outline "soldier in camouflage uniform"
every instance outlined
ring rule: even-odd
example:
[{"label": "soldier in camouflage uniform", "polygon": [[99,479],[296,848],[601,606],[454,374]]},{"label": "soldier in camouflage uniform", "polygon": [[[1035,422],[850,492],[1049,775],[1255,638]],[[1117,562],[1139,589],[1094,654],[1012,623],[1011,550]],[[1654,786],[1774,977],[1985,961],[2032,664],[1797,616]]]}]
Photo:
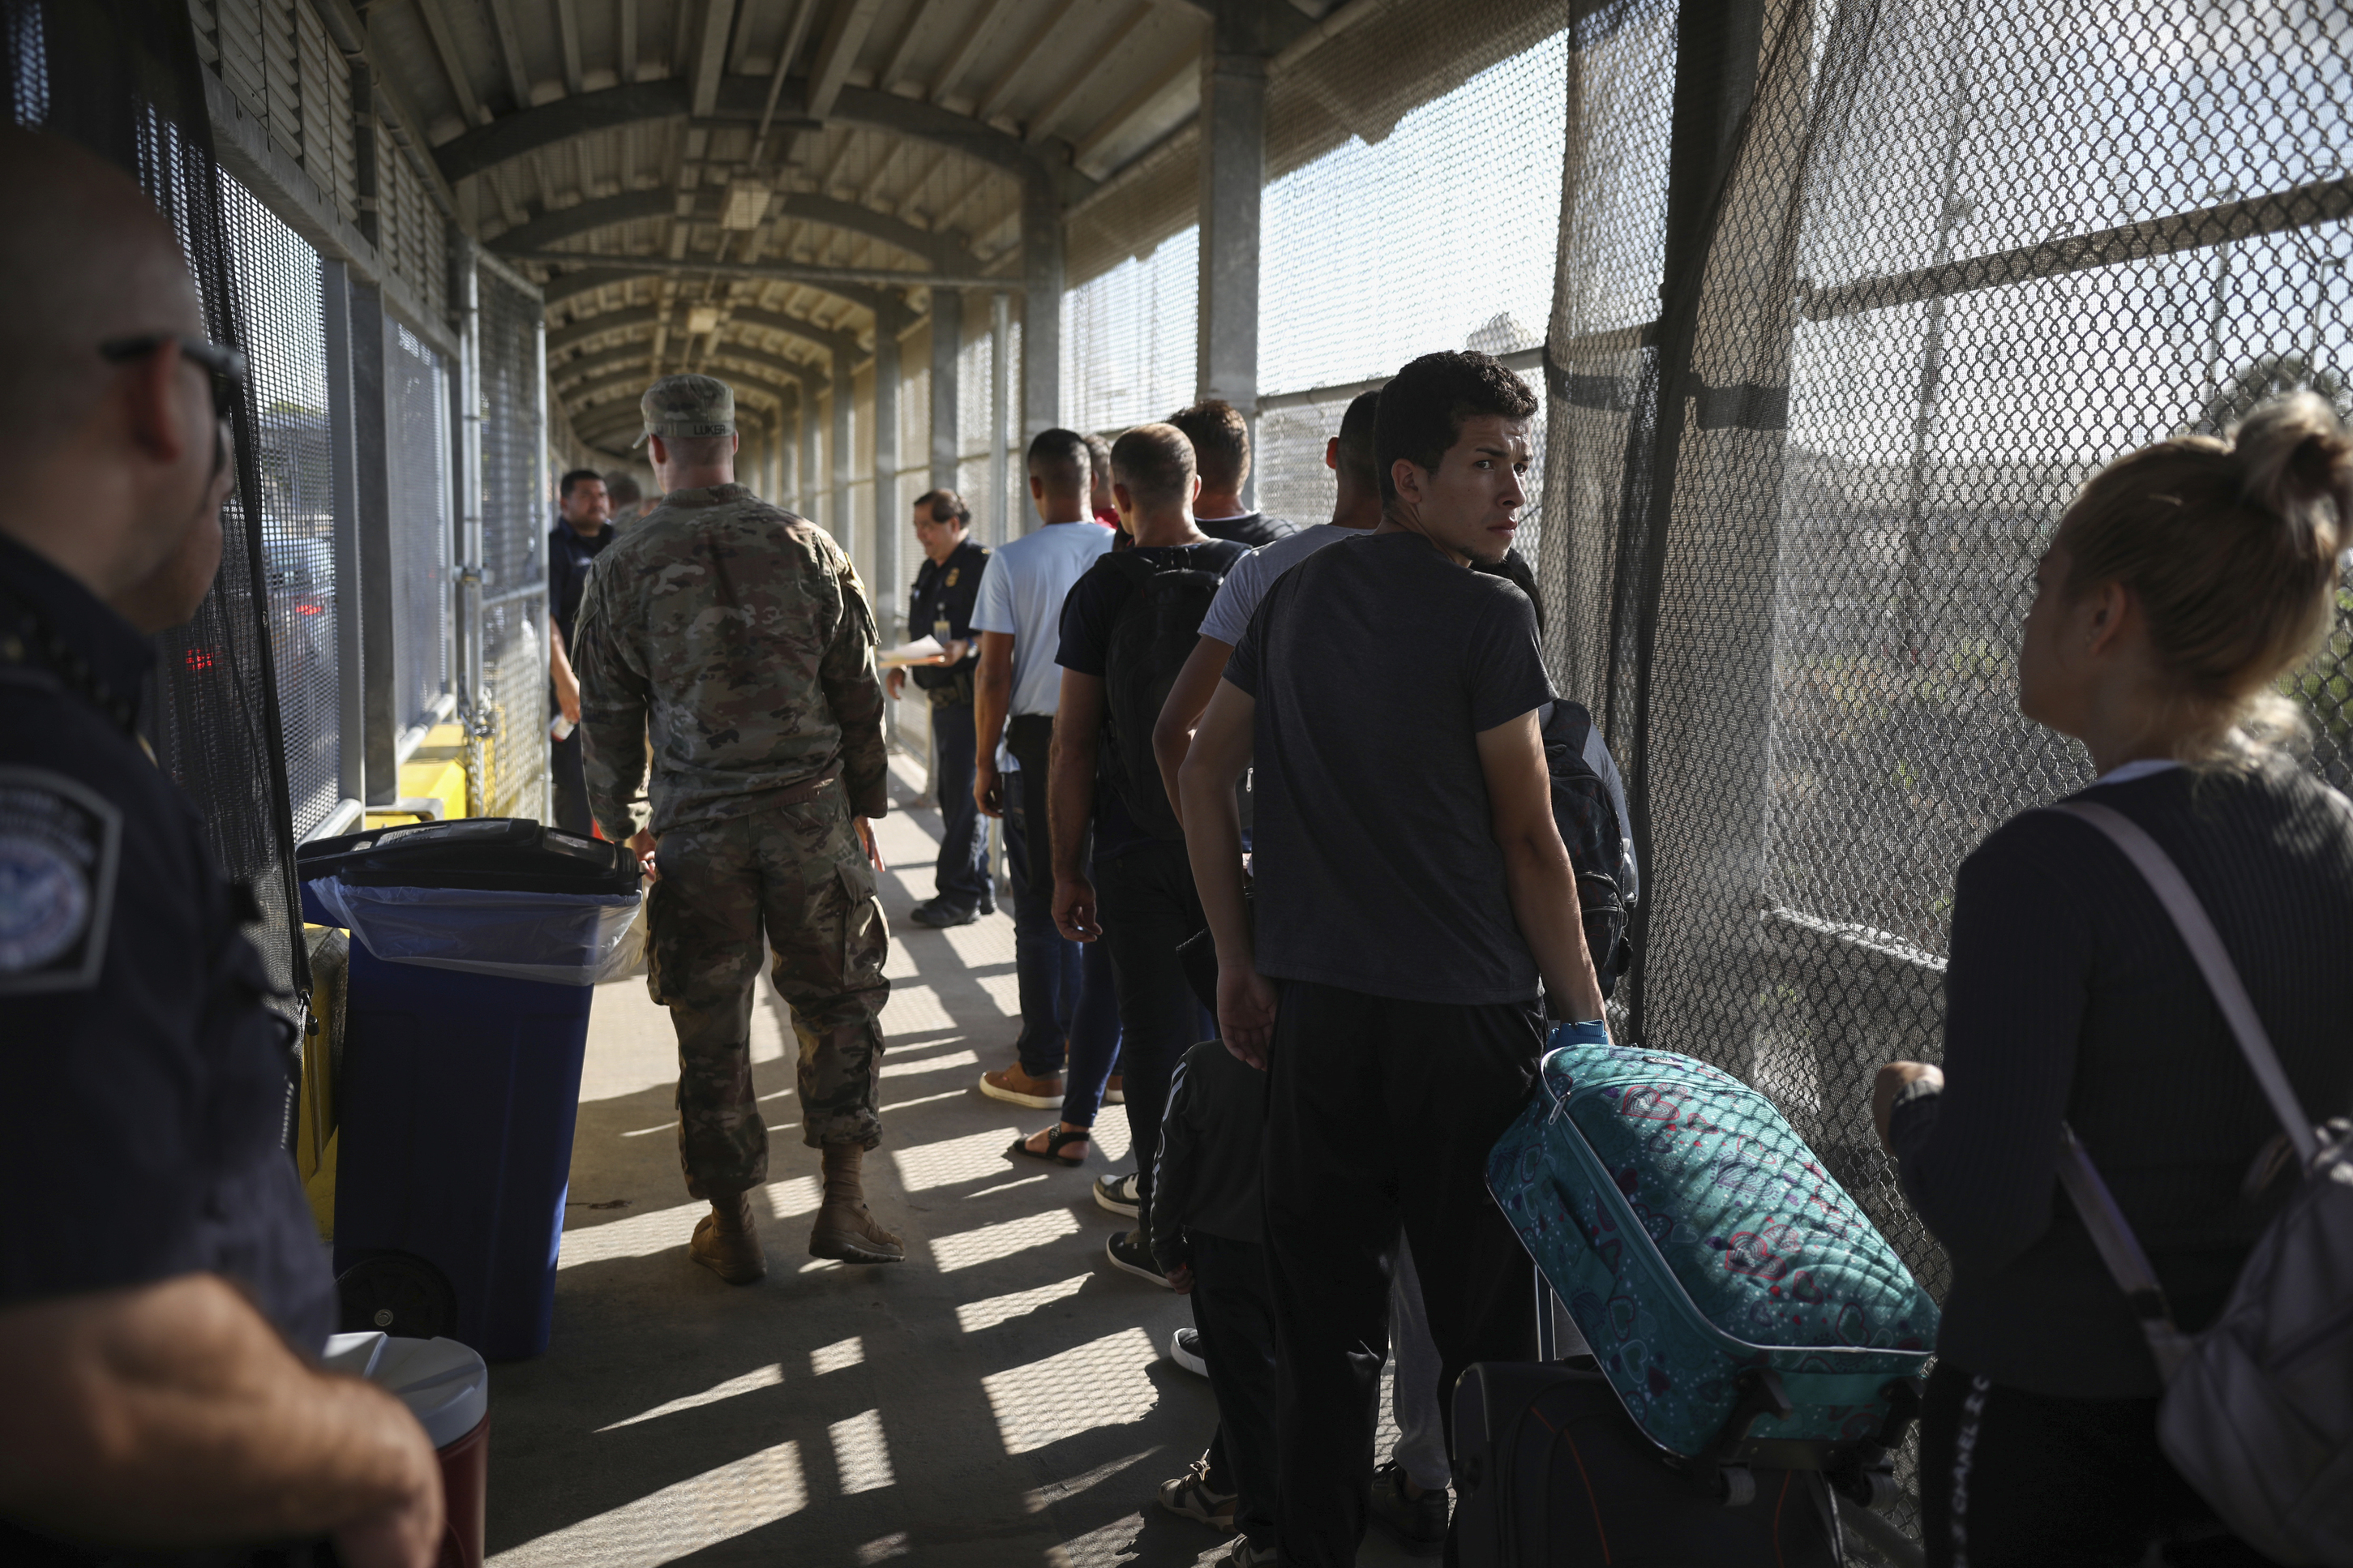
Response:
[{"label": "soldier in camouflage uniform", "polygon": [[[815,1256],[867,1263],[902,1260],[904,1249],[865,1207],[860,1162],[881,1136],[877,1107],[888,932],[877,893],[867,819],[885,812],[885,753],[872,608],[849,560],[826,531],[733,484],[733,392],[715,379],[688,374],[658,380],[640,402],[662,498],[600,558],[582,600],[573,657],[580,680],[587,795],[602,831],[649,858],[649,986],[670,1010],[680,1043],[680,1147],[690,1192],[714,1206],[698,1226],[689,1254],[733,1283],[747,1283],[765,1271],[746,1194],[767,1180],[765,1127],[752,1088],[747,1031],[765,938],[776,955],[773,981],[791,1005],[799,1049],[797,1089],[805,1143],[822,1150],[827,1188],[808,1248]],[[649,821],[633,809],[652,742]]]}]

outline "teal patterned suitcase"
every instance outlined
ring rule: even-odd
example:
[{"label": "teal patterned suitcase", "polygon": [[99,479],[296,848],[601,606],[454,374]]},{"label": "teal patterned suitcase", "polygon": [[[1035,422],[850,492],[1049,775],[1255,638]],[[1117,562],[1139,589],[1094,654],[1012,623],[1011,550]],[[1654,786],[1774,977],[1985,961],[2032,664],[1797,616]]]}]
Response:
[{"label": "teal patterned suitcase", "polygon": [[1630,1047],[1572,1044],[1547,1053],[1535,1100],[1491,1152],[1488,1185],[1552,1289],[1566,1304],[1630,1415],[1661,1447],[1689,1458],[1828,1468],[1877,1464],[1917,1407],[1917,1390],[1936,1336],[1937,1309],[1884,1238],[1767,1099],[1736,1079],[1688,1057]]}]

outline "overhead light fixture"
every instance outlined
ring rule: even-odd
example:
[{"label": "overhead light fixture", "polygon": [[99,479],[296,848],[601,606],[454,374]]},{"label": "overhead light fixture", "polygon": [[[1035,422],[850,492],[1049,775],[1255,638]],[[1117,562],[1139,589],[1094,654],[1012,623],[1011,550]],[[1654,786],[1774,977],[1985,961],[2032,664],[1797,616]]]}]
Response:
[{"label": "overhead light fixture", "polygon": [[691,306],[688,313],[687,330],[690,336],[706,335],[715,332],[719,325],[720,312],[718,306],[706,304]]},{"label": "overhead light fixture", "polygon": [[736,180],[729,184],[720,225],[723,229],[747,231],[756,228],[765,216],[774,193],[765,183],[748,180]]}]

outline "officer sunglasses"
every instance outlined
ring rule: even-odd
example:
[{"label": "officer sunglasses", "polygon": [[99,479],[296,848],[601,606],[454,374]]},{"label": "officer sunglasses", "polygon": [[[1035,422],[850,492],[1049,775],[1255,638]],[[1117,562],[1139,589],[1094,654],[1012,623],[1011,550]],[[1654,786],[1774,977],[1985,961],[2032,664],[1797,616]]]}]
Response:
[{"label": "officer sunglasses", "polygon": [[176,343],[185,358],[206,372],[216,419],[230,419],[248,375],[248,362],[243,353],[201,339],[168,333],[153,333],[107,341],[99,344],[99,354],[110,363],[123,363],[158,352],[165,343]]}]

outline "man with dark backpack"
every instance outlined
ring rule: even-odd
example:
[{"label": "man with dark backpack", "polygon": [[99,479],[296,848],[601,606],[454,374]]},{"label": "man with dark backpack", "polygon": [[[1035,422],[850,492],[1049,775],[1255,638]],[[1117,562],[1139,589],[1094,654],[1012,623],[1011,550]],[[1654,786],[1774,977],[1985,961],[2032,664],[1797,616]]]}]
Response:
[{"label": "man with dark backpack", "polygon": [[[1059,662],[1063,672],[1053,743],[1050,793],[1057,926],[1071,941],[1108,942],[1121,1022],[1123,1076],[1136,1160],[1137,1230],[1113,1238],[1106,1251],[1115,1267],[1166,1288],[1148,1246],[1151,1170],[1170,1077],[1184,1049],[1212,1033],[1190,991],[1176,948],[1204,924],[1180,827],[1163,784],[1152,748],[1153,729],[1170,689],[1198,640],[1199,625],[1227,571],[1248,552],[1242,544],[1208,539],[1193,524],[1192,505],[1199,485],[1192,446],[1181,431],[1164,424],[1129,430],[1112,448],[1113,500],[1135,548],[1104,555],[1072,587],[1063,609]],[[1083,870],[1091,826],[1094,883]]]}]

